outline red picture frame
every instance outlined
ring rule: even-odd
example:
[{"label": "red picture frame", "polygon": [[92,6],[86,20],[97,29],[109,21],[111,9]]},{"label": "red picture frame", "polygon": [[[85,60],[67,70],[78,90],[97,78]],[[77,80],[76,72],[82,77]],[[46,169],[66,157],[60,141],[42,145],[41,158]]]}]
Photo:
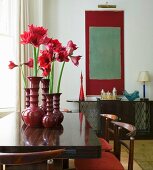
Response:
[{"label": "red picture frame", "polygon": [[[106,92],[109,91],[111,92],[114,86],[117,90],[117,94],[123,94],[124,88],[124,11],[85,11],[85,24],[86,48],[86,95],[100,95],[101,90],[104,89]],[[120,55],[120,59],[121,73],[121,77],[118,79],[104,79],[98,80],[94,79],[90,79],[89,72],[90,74],[90,67],[89,50],[90,52],[89,45],[89,28],[92,27],[119,27],[120,29],[120,50],[121,48]]]}]

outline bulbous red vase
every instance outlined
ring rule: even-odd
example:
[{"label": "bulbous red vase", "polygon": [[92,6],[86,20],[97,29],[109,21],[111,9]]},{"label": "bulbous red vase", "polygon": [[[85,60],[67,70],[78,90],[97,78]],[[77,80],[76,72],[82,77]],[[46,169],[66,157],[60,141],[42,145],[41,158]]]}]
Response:
[{"label": "bulbous red vase", "polygon": [[60,110],[60,97],[61,93],[53,93],[53,110],[54,108],[53,112],[57,118],[58,120],[57,126],[58,124],[59,126],[62,122],[64,118],[64,116],[62,112]]},{"label": "bulbous red vase", "polygon": [[41,127],[42,125],[42,117],[43,117],[45,113],[38,105],[38,98],[39,94],[38,93],[39,89],[39,85],[40,81],[42,78],[43,77],[28,77],[28,78],[30,82],[30,106],[23,111],[22,114],[22,118],[24,122],[27,126],[34,127]]},{"label": "bulbous red vase", "polygon": [[46,98],[45,93],[46,95],[49,91],[49,84],[50,80],[48,79],[41,79],[41,83],[42,95],[42,103],[41,105],[42,109],[46,112],[44,113],[48,112],[46,110]]},{"label": "bulbous red vase", "polygon": [[45,114],[42,120],[43,126],[46,128],[51,128],[57,125],[58,121],[57,118],[53,113],[53,94],[45,94],[46,98],[46,112],[47,110],[46,116]]}]

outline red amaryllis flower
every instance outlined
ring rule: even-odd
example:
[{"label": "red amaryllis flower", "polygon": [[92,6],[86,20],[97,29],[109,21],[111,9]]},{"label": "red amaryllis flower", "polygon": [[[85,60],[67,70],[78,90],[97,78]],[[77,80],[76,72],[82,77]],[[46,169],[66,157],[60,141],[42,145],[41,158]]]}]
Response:
[{"label": "red amaryllis flower", "polygon": [[71,39],[67,44],[67,45],[66,49],[69,56],[73,54],[73,51],[77,49],[76,44],[75,45]]},{"label": "red amaryllis flower", "polygon": [[38,61],[40,68],[44,68],[45,67],[49,64],[50,64],[50,63],[52,60],[52,55],[46,50],[40,52],[43,54],[40,56],[39,55]]},{"label": "red amaryllis flower", "polygon": [[29,27],[29,31],[28,32],[24,32],[24,33],[20,35],[21,41],[20,43],[23,44],[27,44],[29,43],[35,46],[35,47],[39,47],[42,44],[46,44],[49,40],[49,38],[47,36],[47,29],[43,28],[44,27],[40,27],[34,26],[33,24],[28,26]]},{"label": "red amaryllis flower", "polygon": [[58,49],[61,49],[62,48],[62,44],[56,39],[50,39],[50,40],[46,46],[46,49],[51,53],[52,53]]},{"label": "red amaryllis flower", "polygon": [[26,65],[31,68],[33,68],[33,58],[29,58],[28,62],[25,62],[24,65]]},{"label": "red amaryllis flower", "polygon": [[14,67],[18,67],[18,65],[17,65],[12,61],[8,61],[10,62],[8,66],[10,68],[8,69],[13,69]]},{"label": "red amaryllis flower", "polygon": [[34,34],[37,34],[42,36],[46,35],[47,31],[47,29],[43,28],[45,27],[35,26],[32,24],[33,25],[28,25],[29,31]]},{"label": "red amaryllis flower", "polygon": [[81,58],[81,56],[72,56],[70,57],[72,62],[73,62],[74,65],[78,66],[79,65],[79,61]]},{"label": "red amaryllis flower", "polygon": [[55,52],[55,58],[57,61],[61,62],[65,61],[63,62],[69,62],[69,60],[67,52],[65,47],[60,48],[62,49],[57,49]]}]

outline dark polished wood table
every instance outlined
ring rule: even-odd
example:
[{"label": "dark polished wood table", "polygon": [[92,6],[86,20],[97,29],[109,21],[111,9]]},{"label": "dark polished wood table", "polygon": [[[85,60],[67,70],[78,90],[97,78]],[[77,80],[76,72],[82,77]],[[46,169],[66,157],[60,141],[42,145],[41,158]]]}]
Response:
[{"label": "dark polished wood table", "polygon": [[78,113],[72,114],[68,113],[64,113],[64,120],[60,126],[52,129],[46,128],[31,128],[26,126],[22,123],[16,118],[16,113],[11,113],[0,119],[0,152],[18,152],[37,151],[44,150],[61,148],[65,148],[65,153],[59,157],[62,158],[96,158],[100,157],[101,153],[101,146],[95,133],[82,113]]}]

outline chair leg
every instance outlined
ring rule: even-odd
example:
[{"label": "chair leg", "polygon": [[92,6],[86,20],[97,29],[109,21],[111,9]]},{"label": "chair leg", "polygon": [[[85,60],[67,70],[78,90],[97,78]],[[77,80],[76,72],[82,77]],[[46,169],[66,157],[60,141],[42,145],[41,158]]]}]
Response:
[{"label": "chair leg", "polygon": [[63,159],[63,169],[68,169],[69,167],[69,159]]},{"label": "chair leg", "polygon": [[3,166],[6,166],[4,165],[0,165],[0,170],[3,170]]}]

